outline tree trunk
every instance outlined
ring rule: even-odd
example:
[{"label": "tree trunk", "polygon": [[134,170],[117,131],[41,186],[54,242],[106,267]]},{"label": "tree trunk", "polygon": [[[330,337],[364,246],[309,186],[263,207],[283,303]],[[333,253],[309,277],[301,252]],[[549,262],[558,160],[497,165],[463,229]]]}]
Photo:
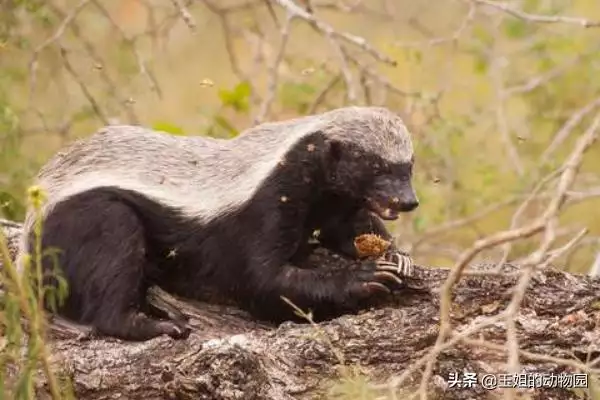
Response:
[{"label": "tree trunk", "polygon": [[[325,397],[330,385],[351,373],[363,373],[371,383],[380,383],[400,374],[429,351],[436,340],[439,326],[438,289],[448,274],[446,269],[417,267],[417,278],[422,289],[404,289],[373,309],[315,325],[286,323],[278,327],[257,322],[233,305],[185,301],[170,296],[159,290],[153,290],[154,302],[174,305],[188,315],[194,331],[188,339],[179,341],[164,337],[142,342],[126,342],[111,338],[92,338],[81,335],[81,329],[58,318],[52,323],[50,344],[59,369],[71,376],[77,397],[85,400],[102,399],[313,399]],[[600,355],[600,280],[565,273],[552,268],[537,271],[527,290],[517,320],[518,338],[521,349],[532,353],[574,360],[594,359]],[[460,342],[439,354],[429,388],[430,398],[456,399],[493,398],[502,393],[500,389],[489,391],[476,384],[473,388],[450,388],[448,381],[451,373],[476,372],[480,378],[487,373],[505,373],[506,353],[500,349]],[[456,332],[488,316],[496,314],[509,303],[518,268],[506,265],[501,275],[464,276],[455,289],[452,321]],[[553,374],[574,372],[560,363],[532,359],[522,354],[521,367],[529,373]],[[547,399],[585,398],[577,390],[555,387],[532,390],[533,398]],[[507,342],[504,324],[498,323],[479,330],[476,338],[499,344]],[[313,256],[313,262],[328,268],[348,267],[339,257],[320,251]],[[404,382],[404,390],[414,391],[420,382],[420,368]],[[5,231],[14,247],[19,225],[5,226]],[[44,397],[44,385],[40,384],[40,397]],[[487,265],[477,265],[474,269],[485,270]],[[351,390],[350,383],[337,388]],[[406,392],[399,392],[398,398],[407,398]],[[349,368],[339,368],[342,362]]]}]

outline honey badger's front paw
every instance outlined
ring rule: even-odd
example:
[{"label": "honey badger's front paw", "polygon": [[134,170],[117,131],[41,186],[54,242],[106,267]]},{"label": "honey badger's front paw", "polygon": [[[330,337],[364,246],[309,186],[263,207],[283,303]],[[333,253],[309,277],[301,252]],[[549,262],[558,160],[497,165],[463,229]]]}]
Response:
[{"label": "honey badger's front paw", "polygon": [[392,271],[389,266],[386,265],[382,268],[376,267],[372,269],[357,271],[348,285],[348,293],[352,298],[361,299],[366,299],[377,295],[388,294],[392,292],[393,290],[402,286],[403,282],[401,278],[396,271]]},{"label": "honey badger's front paw", "polygon": [[403,252],[398,251],[394,251],[384,255],[381,259],[377,260],[376,263],[378,269],[384,271],[388,271],[397,274],[401,278],[408,278],[413,277],[414,273],[414,264],[412,258],[407,254]]}]

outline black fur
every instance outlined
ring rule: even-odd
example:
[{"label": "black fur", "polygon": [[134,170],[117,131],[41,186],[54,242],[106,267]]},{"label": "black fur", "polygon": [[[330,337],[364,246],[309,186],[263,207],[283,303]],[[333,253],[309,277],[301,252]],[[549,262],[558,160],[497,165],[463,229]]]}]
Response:
[{"label": "black fur", "polygon": [[[182,216],[178,211],[152,201],[140,194],[115,187],[98,188],[71,197],[55,206],[45,220],[41,246],[61,249],[57,259],[69,284],[69,297],[60,312],[70,318],[93,326],[102,333],[135,340],[143,340],[162,334],[185,338],[189,332],[182,321],[169,321],[146,304],[145,293],[150,284],[157,284],[170,291],[189,297],[197,296],[200,286],[213,286],[238,299],[259,317],[275,321],[293,318],[293,310],[279,298],[284,295],[301,308],[311,308],[316,319],[328,318],[356,309],[360,301],[372,295],[365,282],[383,282],[372,270],[334,272],[326,275],[316,270],[299,268],[293,265],[309,254],[308,241],[314,230],[320,229],[320,244],[349,257],[357,257],[352,240],[361,233],[373,232],[391,238],[380,220],[366,209],[365,197],[373,194],[383,198],[398,196],[406,200],[396,206],[404,210],[417,207],[410,185],[410,166],[387,166],[377,155],[357,154],[357,150],[329,143],[320,134],[304,138],[244,206],[206,224]],[[50,268],[51,259],[45,258],[46,269]],[[385,192],[393,189],[399,193]]]}]

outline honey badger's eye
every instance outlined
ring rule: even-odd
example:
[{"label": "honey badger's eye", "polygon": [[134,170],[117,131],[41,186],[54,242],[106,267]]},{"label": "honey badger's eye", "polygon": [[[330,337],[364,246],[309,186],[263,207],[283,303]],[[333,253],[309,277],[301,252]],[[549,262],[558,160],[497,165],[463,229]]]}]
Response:
[{"label": "honey badger's eye", "polygon": [[412,163],[404,163],[399,165],[394,168],[394,175],[400,177],[404,180],[410,180],[412,176]]},{"label": "honey badger's eye", "polygon": [[377,175],[379,175],[386,174],[390,172],[390,168],[389,167],[386,163],[379,161],[373,161],[371,164],[371,168],[373,173]]}]

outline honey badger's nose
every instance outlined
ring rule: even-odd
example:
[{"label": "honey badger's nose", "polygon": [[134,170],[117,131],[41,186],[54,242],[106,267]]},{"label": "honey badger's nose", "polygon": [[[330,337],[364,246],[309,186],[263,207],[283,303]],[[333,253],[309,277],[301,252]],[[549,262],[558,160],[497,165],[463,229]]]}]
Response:
[{"label": "honey badger's nose", "polygon": [[419,204],[418,200],[415,199],[401,204],[401,210],[404,212],[409,212],[415,209],[419,206]]},{"label": "honey badger's nose", "polygon": [[390,198],[390,208],[403,212],[409,212],[415,209],[419,206],[419,202],[417,198],[413,197],[409,199],[403,199],[396,197]]}]

